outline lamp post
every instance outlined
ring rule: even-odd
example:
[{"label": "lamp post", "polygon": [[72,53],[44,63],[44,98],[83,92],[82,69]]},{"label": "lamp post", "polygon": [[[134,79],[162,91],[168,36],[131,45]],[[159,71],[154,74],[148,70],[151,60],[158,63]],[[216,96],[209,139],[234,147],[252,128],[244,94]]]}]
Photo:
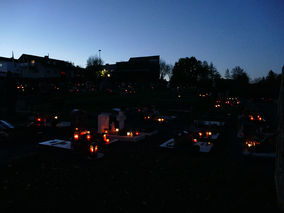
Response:
[{"label": "lamp post", "polygon": [[101,53],[100,55],[101,51],[99,48],[98,52],[99,50],[99,58],[101,61]]}]

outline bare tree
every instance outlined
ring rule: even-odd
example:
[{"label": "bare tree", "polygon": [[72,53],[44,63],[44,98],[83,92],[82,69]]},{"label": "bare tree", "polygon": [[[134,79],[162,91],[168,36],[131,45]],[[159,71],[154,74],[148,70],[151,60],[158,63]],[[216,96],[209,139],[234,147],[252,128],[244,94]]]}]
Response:
[{"label": "bare tree", "polygon": [[164,79],[166,76],[167,75],[170,77],[173,67],[172,65],[168,64],[163,60],[160,60],[160,79]]}]

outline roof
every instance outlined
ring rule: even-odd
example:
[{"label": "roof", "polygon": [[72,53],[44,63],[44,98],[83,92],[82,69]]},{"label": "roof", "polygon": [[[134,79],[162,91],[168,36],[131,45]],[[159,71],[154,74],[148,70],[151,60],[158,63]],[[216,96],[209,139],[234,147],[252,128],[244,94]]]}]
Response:
[{"label": "roof", "polygon": [[0,57],[0,61],[4,62],[2,61],[7,62],[11,62],[16,60],[17,59],[3,57]]},{"label": "roof", "polygon": [[129,60],[129,62],[137,62],[152,61],[159,62],[160,56],[158,55],[154,56],[150,56],[138,57],[131,57]]},{"label": "roof", "polygon": [[46,63],[51,62],[55,62],[56,65],[63,65],[63,64],[67,65],[67,64],[71,65],[71,63],[66,61],[55,59],[49,58],[49,56],[45,56],[43,57],[32,55],[26,54],[22,54],[19,58],[18,60],[22,62],[26,62],[32,60],[36,60],[37,62]]}]

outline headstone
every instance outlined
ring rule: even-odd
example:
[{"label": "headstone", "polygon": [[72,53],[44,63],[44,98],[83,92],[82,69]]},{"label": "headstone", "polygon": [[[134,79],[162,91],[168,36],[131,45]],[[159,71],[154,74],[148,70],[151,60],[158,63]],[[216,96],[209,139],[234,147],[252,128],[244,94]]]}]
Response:
[{"label": "headstone", "polygon": [[111,122],[110,128],[110,132],[115,133],[115,123],[113,122]]},{"label": "headstone", "polygon": [[107,113],[102,113],[98,115],[98,133],[102,134],[103,133],[105,129],[109,129],[109,114]]},{"label": "headstone", "polygon": [[116,118],[117,118],[117,120],[119,124],[119,130],[125,129],[124,128],[124,123],[126,119],[126,118],[125,114],[121,111],[119,111],[119,112]]},{"label": "headstone", "polygon": [[72,126],[75,128],[83,129],[86,128],[87,124],[87,113],[78,109],[74,109],[73,111],[72,109],[71,116]]}]

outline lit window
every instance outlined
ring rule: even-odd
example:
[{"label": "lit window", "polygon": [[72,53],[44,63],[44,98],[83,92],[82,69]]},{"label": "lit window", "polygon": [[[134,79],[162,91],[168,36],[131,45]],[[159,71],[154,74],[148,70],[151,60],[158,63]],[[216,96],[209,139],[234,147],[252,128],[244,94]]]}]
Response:
[{"label": "lit window", "polygon": [[31,64],[35,64],[35,60],[31,60]]}]

